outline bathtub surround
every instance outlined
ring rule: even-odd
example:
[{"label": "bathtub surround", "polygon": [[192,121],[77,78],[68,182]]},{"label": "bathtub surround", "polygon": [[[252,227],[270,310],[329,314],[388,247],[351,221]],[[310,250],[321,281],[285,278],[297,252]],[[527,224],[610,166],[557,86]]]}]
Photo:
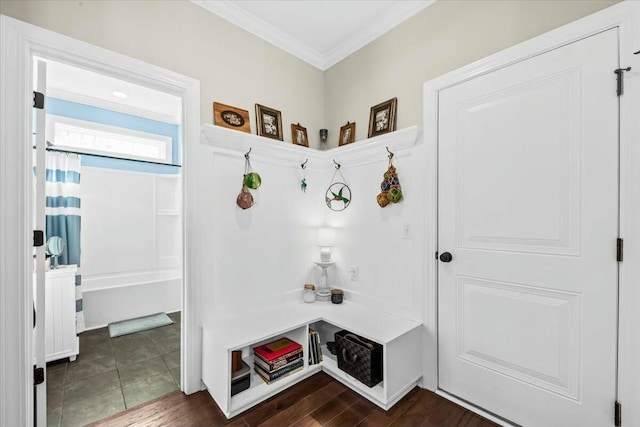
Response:
[{"label": "bathtub surround", "polygon": [[181,273],[176,270],[161,270],[120,275],[107,275],[103,277],[97,277],[89,280],[85,279],[84,303],[86,315],[85,320],[87,329],[93,329],[105,327],[111,322],[129,319],[156,312],[172,312],[180,309],[182,282]]},{"label": "bathtub surround", "polygon": [[109,323],[165,311],[179,310],[181,299],[181,264],[180,256],[182,244],[181,231],[181,146],[179,125],[85,104],[57,97],[47,97],[48,135],[53,135],[51,126],[58,117],[120,128],[126,131],[136,131],[171,138],[171,165],[152,164],[123,159],[104,158],[85,154],[81,156],[81,171],[83,178],[83,230],[82,237],[83,289],[86,293],[83,302],[85,328],[90,329],[104,327]]}]

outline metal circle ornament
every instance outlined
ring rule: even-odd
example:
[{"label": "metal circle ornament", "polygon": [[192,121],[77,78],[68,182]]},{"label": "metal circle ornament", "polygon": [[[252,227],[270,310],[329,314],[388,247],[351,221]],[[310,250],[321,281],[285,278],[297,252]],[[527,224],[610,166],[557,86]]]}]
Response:
[{"label": "metal circle ornament", "polygon": [[351,202],[351,193],[350,189],[348,185],[342,182],[333,182],[328,188],[325,195],[326,203],[329,208],[334,211],[341,211],[345,209]]}]

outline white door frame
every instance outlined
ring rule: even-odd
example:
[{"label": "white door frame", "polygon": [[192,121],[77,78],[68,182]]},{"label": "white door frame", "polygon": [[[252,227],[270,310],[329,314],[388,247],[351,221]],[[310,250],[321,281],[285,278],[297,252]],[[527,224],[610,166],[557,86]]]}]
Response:
[{"label": "white door frame", "polygon": [[[625,241],[625,262],[620,263],[619,276],[620,295],[619,312],[618,399],[623,405],[623,426],[640,425],[640,368],[637,363],[640,358],[640,311],[636,309],[640,301],[640,206],[640,148],[640,122],[637,117],[640,110],[640,55],[633,55],[640,47],[640,2],[626,1],[495,54],[432,80],[424,83],[424,132],[427,167],[426,186],[428,206],[425,217],[427,232],[425,251],[429,255],[425,264],[425,287],[423,308],[424,330],[424,387],[437,392],[452,400],[501,424],[502,421],[446,394],[438,389],[437,262],[434,256],[437,249],[438,97],[441,90],[611,28],[619,27],[621,57],[621,67],[631,66],[632,70],[624,75],[624,94],[620,99],[621,110],[620,123],[621,182],[620,187],[620,235]],[[612,76],[611,90],[615,90],[615,80]]]},{"label": "white door frame", "polygon": [[201,378],[201,353],[199,287],[190,282],[189,271],[193,271],[190,261],[190,239],[185,226],[194,208],[194,201],[187,197],[186,187],[191,178],[188,166],[187,144],[199,144],[200,122],[200,85],[198,81],[141,61],[4,16],[0,17],[0,192],[0,426],[33,426],[32,339],[32,256],[31,237],[32,231],[31,180],[32,84],[32,59],[34,55],[66,63],[173,94],[182,98],[183,184],[183,292],[182,353],[182,390],[188,394],[202,389]]}]

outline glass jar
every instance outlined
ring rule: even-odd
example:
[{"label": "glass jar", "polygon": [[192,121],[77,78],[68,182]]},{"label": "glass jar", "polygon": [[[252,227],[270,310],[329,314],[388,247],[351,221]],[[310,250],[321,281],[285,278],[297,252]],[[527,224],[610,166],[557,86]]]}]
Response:
[{"label": "glass jar", "polygon": [[331,299],[332,303],[337,304],[339,304],[343,302],[343,291],[339,289],[332,289],[331,294]]},{"label": "glass jar", "polygon": [[315,285],[311,284],[306,284],[304,285],[303,298],[304,302],[308,303],[312,303],[315,302],[316,296]]}]

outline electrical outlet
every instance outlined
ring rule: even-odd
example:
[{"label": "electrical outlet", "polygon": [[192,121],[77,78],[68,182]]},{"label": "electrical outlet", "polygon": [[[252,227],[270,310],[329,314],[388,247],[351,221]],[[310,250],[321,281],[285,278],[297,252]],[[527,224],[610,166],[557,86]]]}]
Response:
[{"label": "electrical outlet", "polygon": [[405,239],[411,239],[410,227],[408,223],[404,223],[403,225],[402,238]]},{"label": "electrical outlet", "polygon": [[358,267],[354,266],[351,266],[349,270],[350,276],[350,280],[353,281],[357,281],[358,279]]}]

